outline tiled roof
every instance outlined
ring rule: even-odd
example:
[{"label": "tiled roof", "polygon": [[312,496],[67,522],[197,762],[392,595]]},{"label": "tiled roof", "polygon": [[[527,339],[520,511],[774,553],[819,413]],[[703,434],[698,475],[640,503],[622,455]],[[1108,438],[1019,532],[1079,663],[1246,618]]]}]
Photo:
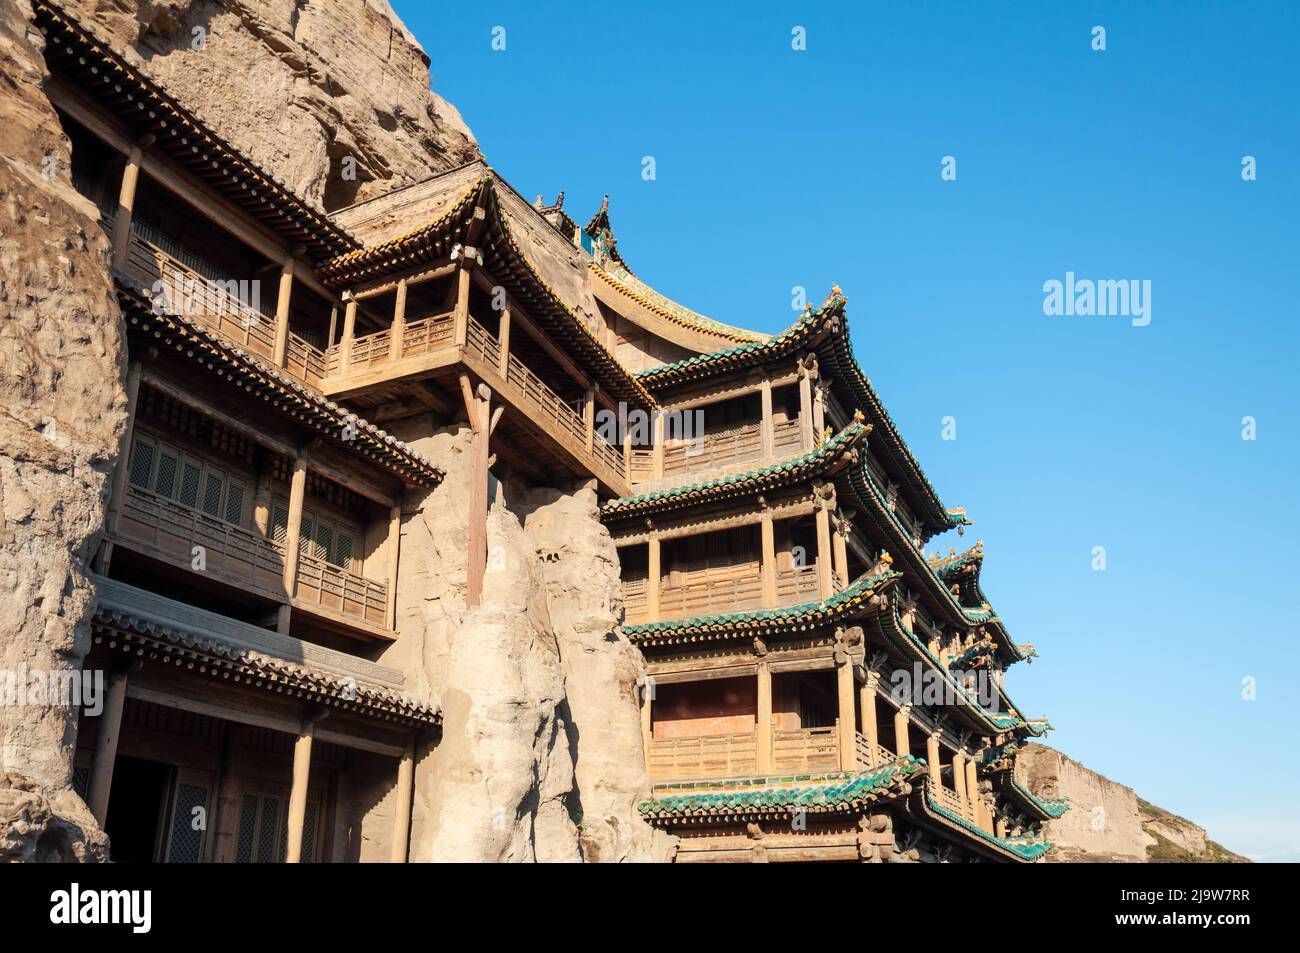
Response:
[{"label": "tiled roof", "polygon": [[1025,861],[1034,861],[1039,859],[1052,849],[1052,844],[1044,839],[1031,837],[998,837],[946,807],[931,796],[929,779],[925,783],[925,804],[931,812],[960,827],[984,841]]},{"label": "tiled roof", "polygon": [[611,500],[601,506],[601,517],[607,518],[652,511],[661,511],[725,499],[751,493],[766,492],[778,487],[787,486],[822,472],[838,460],[872,430],[859,413],[848,426],[813,450],[782,462],[697,483],[686,484]]},{"label": "tiled roof", "polygon": [[590,267],[596,276],[616,290],[632,299],[656,314],[676,324],[708,333],[723,338],[739,342],[762,342],[768,340],[768,335],[731,326],[706,317],[670,299],[643,282],[628,270],[611,261],[603,267],[593,260]]},{"label": "tiled roof", "polygon": [[622,631],[632,644],[644,646],[666,645],[759,635],[772,635],[800,631],[863,615],[878,608],[875,596],[901,577],[901,573],[886,570],[873,576],[863,573],[844,590],[828,599],[779,608],[760,609],[622,626]]},{"label": "tiled roof", "polygon": [[637,805],[638,811],[649,820],[693,818],[726,819],[734,817],[800,811],[811,813],[844,813],[857,811],[874,802],[905,793],[904,783],[924,771],[925,763],[910,755],[869,771],[798,777],[784,777],[742,780],[728,785],[712,784],[709,792],[659,796]]},{"label": "tiled roof", "polygon": [[1012,794],[1034,813],[1038,814],[1043,819],[1055,819],[1064,815],[1072,807],[1069,798],[1041,798],[1035,795],[1022,785],[1014,776],[1010,776],[1005,783],[1008,792]]}]

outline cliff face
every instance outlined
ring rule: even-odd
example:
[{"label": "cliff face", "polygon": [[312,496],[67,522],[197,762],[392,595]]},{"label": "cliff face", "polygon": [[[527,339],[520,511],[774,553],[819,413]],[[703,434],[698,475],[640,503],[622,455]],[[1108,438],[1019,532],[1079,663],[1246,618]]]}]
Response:
[{"label": "cliff face", "polygon": [[[109,279],[109,245],[96,223],[97,211],[69,185],[70,146],[43,91],[44,70],[40,33],[30,28],[30,7],[22,2],[0,5],[0,123],[5,139],[0,156],[0,678],[23,682],[78,668],[89,646],[88,620],[95,596],[86,574],[96,533],[101,529],[109,474],[118,453],[125,422],[125,344],[122,322]],[[39,704],[0,704],[0,859],[92,859],[103,856],[104,838],[70,785],[77,707],[51,699]]]},{"label": "cliff face", "polygon": [[456,109],[429,89],[429,58],[384,0],[82,0],[64,0],[62,5],[178,99],[263,168],[327,212],[421,179],[478,157],[478,145]]},{"label": "cliff face", "polygon": [[1139,798],[1132,789],[1111,781],[1046,745],[1029,744],[1019,752],[1016,769],[1019,780],[1035,795],[1046,798],[1069,797],[1072,807],[1064,816],[1044,824],[1044,834],[1056,847],[1047,857],[1052,862],[1241,862],[1246,860],[1208,839],[1204,829]]}]

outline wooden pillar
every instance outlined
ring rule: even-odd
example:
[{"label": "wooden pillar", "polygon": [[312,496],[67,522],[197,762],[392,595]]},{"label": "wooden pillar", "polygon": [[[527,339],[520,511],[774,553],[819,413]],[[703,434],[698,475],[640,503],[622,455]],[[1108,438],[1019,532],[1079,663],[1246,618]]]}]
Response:
[{"label": "wooden pillar", "polygon": [[108,515],[104,527],[111,532],[117,529],[129,475],[131,454],[133,447],[133,435],[137,412],[138,398],[142,371],[140,362],[137,360],[130,363],[126,379],[127,414],[124,449],[120,454],[114,470]]},{"label": "wooden pillar", "polygon": [[472,608],[480,604],[487,559],[487,534],[486,527],[488,496],[488,474],[490,439],[490,407],[492,391],[482,382],[475,391],[471,393],[468,376],[463,374],[460,378],[462,393],[472,430],[470,458],[470,482],[468,525],[468,559],[467,606]]},{"label": "wooden pillar", "polygon": [[309,719],[304,721],[294,746],[292,770],[292,782],[288,807],[286,863],[300,863],[307,800],[311,755],[314,733],[314,722]]},{"label": "wooden pillar", "polygon": [[471,274],[468,262],[464,258],[457,274],[457,290],[454,314],[454,344],[458,347],[463,347],[467,340],[469,314],[468,309],[469,296],[471,281]]},{"label": "wooden pillar", "polygon": [[777,588],[776,584],[777,568],[775,548],[774,523],[772,511],[764,504],[760,517],[761,541],[761,558],[762,604],[763,608],[772,608],[777,606]]},{"label": "wooden pillar", "polygon": [[273,355],[273,363],[279,367],[285,367],[289,329],[294,270],[295,266],[294,258],[290,254],[283,262],[279,281],[276,316],[276,332]]},{"label": "wooden pillar", "polygon": [[769,458],[775,455],[774,438],[773,396],[770,376],[764,376],[761,387],[761,406],[762,410],[761,423],[761,450],[764,457]]},{"label": "wooden pillar", "polygon": [[773,771],[773,719],[772,674],[766,660],[760,659],[757,666],[756,745],[756,771],[761,777]]},{"label": "wooden pillar", "polygon": [[810,373],[806,363],[806,357],[800,361],[799,378],[800,416],[799,421],[802,447],[805,451],[813,449],[815,444],[813,428],[812,385]]},{"label": "wooden pillar", "polygon": [[956,794],[965,811],[969,814],[969,801],[966,790],[966,775],[965,768],[966,758],[963,751],[954,752],[952,762],[953,786]]},{"label": "wooden pillar", "polygon": [[867,740],[869,749],[869,767],[877,766],[878,731],[876,704],[876,688],[879,677],[876,672],[868,671],[867,679],[859,689],[859,706],[860,730]]},{"label": "wooden pillar", "polygon": [[295,593],[297,572],[299,563],[301,526],[307,471],[306,455],[300,452],[294,461],[291,482],[285,548],[285,557],[283,581],[287,599],[291,601]]},{"label": "wooden pillar", "polygon": [[326,345],[327,348],[333,346],[338,328],[338,323],[339,309],[336,301],[331,307],[330,318],[327,332]]},{"label": "wooden pillar", "polygon": [[832,552],[831,548],[829,511],[823,501],[819,499],[816,504],[815,515],[817,546],[816,564],[820,598],[824,600],[834,594],[832,570]]},{"label": "wooden pillar", "polygon": [[838,723],[839,759],[841,771],[855,771],[857,764],[857,753],[854,682],[852,661],[846,652],[836,651],[836,668],[838,707]]},{"label": "wooden pillar", "polygon": [[938,789],[942,784],[939,739],[940,733],[932,730],[927,737],[927,763],[929,776],[932,786]]},{"label": "wooden pillar", "polygon": [[908,735],[908,725],[910,713],[910,705],[904,705],[895,712],[894,719],[895,751],[897,757],[902,758],[908,756],[910,752],[910,743]]},{"label": "wooden pillar", "polygon": [[815,438],[819,440],[826,427],[825,400],[825,386],[823,381],[819,379],[812,385],[813,406],[812,411],[813,430]]},{"label": "wooden pillar", "polygon": [[506,307],[502,309],[500,320],[499,347],[499,357],[498,372],[503,380],[508,380],[509,358],[511,327],[511,312],[508,302]]},{"label": "wooden pillar", "polygon": [[979,793],[977,769],[975,757],[966,759],[965,769],[966,775],[966,787],[970,808],[970,819],[979,826],[984,827],[985,823],[983,818],[982,803]]},{"label": "wooden pillar", "polygon": [[153,138],[151,134],[144,141],[132,145],[123,173],[119,193],[119,203],[115,214],[113,230],[112,268],[120,271],[124,269],[128,260],[133,215],[143,150]]},{"label": "wooden pillar", "polygon": [[399,762],[396,789],[396,805],[392,841],[390,849],[390,863],[408,863],[415,756],[415,738],[413,734],[407,741]]},{"label": "wooden pillar", "polygon": [[836,515],[832,521],[833,537],[832,543],[833,551],[833,568],[837,581],[836,591],[848,585],[849,579],[847,548],[847,542],[849,530],[848,521],[842,513]]},{"label": "wooden pillar", "polygon": [[407,281],[405,277],[398,280],[395,297],[395,304],[392,324],[390,329],[389,356],[390,361],[399,359],[402,355],[402,346],[405,322],[405,317],[407,298]]},{"label": "wooden pillar", "polygon": [[648,564],[646,601],[648,622],[660,622],[661,553],[661,546],[657,531],[652,530],[648,543]]},{"label": "wooden pillar", "polygon": [[590,454],[594,451],[595,428],[595,393],[593,389],[589,389],[584,393],[583,417],[585,432],[586,450]]},{"label": "wooden pillar", "polygon": [[996,818],[995,829],[995,837],[1004,838],[1007,836],[1007,824],[1005,818],[999,816]]},{"label": "wooden pillar", "polygon": [[640,688],[641,696],[640,714],[644,756],[647,778],[653,779],[651,775],[651,761],[653,741],[653,730],[652,707],[654,691],[654,683],[651,677],[645,676],[642,681]]},{"label": "wooden pillar", "polygon": [[654,414],[653,431],[653,475],[656,480],[662,479],[664,475],[665,433],[665,418],[661,411],[656,410]]},{"label": "wooden pillar", "polygon": [[624,476],[630,487],[632,481],[632,469],[631,465],[632,455],[632,436],[630,427],[625,426],[622,443],[623,461]]},{"label": "wooden pillar", "polygon": [[358,305],[356,300],[350,293],[346,293],[345,311],[343,333],[340,346],[340,373],[346,373],[350,362],[354,339],[357,310]]},{"label": "wooden pillar", "polygon": [[124,667],[110,672],[106,687],[103,707],[100,716],[89,789],[89,808],[102,829],[105,824],[119,739],[129,671]]},{"label": "wooden pillar", "polygon": [[402,509],[400,492],[390,510],[390,515],[387,548],[388,565],[386,578],[387,586],[387,599],[385,620],[387,629],[392,630],[396,628],[396,607]]},{"label": "wooden pillar", "polygon": [[205,841],[205,863],[235,863],[235,842],[237,837],[239,806],[239,782],[237,772],[235,750],[242,737],[243,725],[227,721],[222,723],[222,752],[218,778],[215,787],[217,794],[215,816],[210,826],[211,835]]}]

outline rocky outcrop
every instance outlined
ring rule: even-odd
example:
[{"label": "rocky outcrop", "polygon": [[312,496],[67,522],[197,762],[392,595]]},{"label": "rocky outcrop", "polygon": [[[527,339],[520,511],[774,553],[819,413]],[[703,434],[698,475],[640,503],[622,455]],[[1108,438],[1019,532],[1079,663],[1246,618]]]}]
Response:
[{"label": "rocky outcrop", "polygon": [[1044,835],[1056,846],[1047,859],[1052,862],[1209,862],[1245,860],[1209,840],[1203,828],[1140,799],[1131,788],[1115,783],[1044,744],[1029,744],[1019,752],[1016,764],[1017,777],[1033,794],[1045,798],[1069,798],[1072,807],[1061,818],[1044,823]]},{"label": "rocky outcrop", "polygon": [[62,0],[62,6],[162,85],[186,107],[286,186],[328,212],[454,167],[479,156],[477,144],[455,108],[430,90],[429,57],[384,0],[312,3],[297,0]]},{"label": "rocky outcrop", "polygon": [[[24,1],[0,6],[0,123],[6,142],[0,157],[0,692],[21,679],[78,669],[89,646],[89,616],[95,599],[86,568],[103,519],[109,473],[120,448],[125,419],[125,339],[109,276],[107,242],[96,224],[97,212],[69,185],[70,146],[42,89],[45,76],[40,33],[30,27],[31,7]],[[1,853],[11,856],[43,856],[50,853],[98,857],[95,825],[69,787],[77,708],[64,700],[28,697],[28,704],[0,704],[0,774],[7,776],[0,800],[0,830],[7,831]]]}]

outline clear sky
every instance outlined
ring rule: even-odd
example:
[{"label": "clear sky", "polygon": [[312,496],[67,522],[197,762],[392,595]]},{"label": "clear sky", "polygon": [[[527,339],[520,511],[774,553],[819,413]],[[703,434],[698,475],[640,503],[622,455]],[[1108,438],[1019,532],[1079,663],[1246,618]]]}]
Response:
[{"label": "clear sky", "polygon": [[[1026,713],[1052,717],[1050,743],[1157,804],[1200,823],[1229,848],[1262,860],[1300,860],[1296,583],[1300,562],[1290,544],[1300,450],[1296,390],[1300,199],[1300,5],[1261,3],[675,3],[496,3],[455,7],[398,0],[394,6],[431,55],[435,89],[460,109],[488,159],[525,197],[566,191],[566,210],[584,223],[608,191],[620,252],[641,278],[690,307],[722,321],[771,332],[792,322],[791,288],[802,285],[817,302],[838,282],[847,295],[855,351],[946,504],[967,506],[976,526],[943,548],[986,541],[984,588],[1016,640],[1033,642],[1043,657],[1011,671],[1007,687]],[[1150,324],[1136,328],[1129,317],[1044,315],[1044,282],[1077,278],[1150,280]],[[940,177],[944,156],[956,158],[956,180]],[[1255,157],[1257,179],[1243,181],[1243,156]],[[806,50],[791,49],[795,26],[806,28]],[[943,440],[943,418],[956,418],[956,440]],[[492,49],[493,27],[505,28],[505,51]],[[1096,25],[1105,27],[1105,51],[1091,49]],[[1242,439],[1245,416],[1256,419],[1256,440]],[[642,179],[643,157],[655,158],[655,179]],[[1096,546],[1105,547],[1105,571],[1093,569]],[[1243,699],[1243,679],[1254,679],[1256,699]]]}]

